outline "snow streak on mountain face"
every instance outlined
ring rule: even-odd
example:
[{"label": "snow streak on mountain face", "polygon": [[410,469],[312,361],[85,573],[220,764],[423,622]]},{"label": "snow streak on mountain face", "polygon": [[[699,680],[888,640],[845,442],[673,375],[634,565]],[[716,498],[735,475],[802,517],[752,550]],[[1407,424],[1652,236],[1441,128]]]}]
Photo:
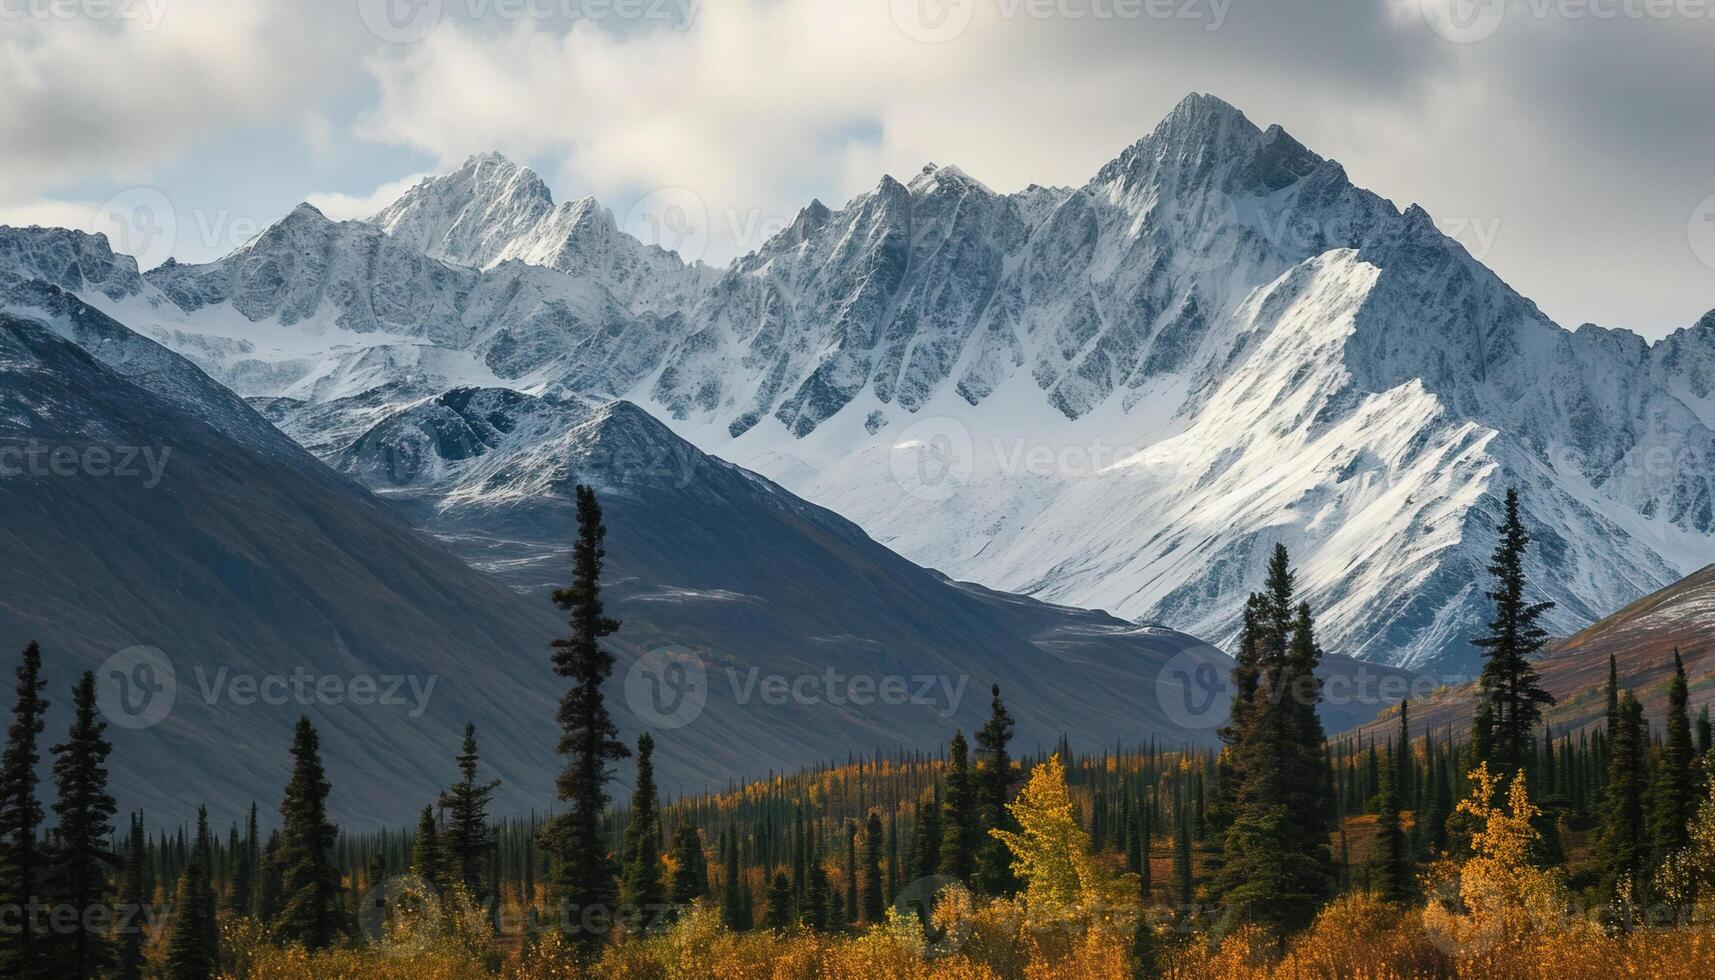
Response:
[{"label": "snow streak on mountain face", "polygon": [[593,200],[555,205],[536,175],[489,154],[417,187],[368,223],[335,223],[304,207],[229,257],[203,267],[169,266],[138,278],[101,265],[99,246],[54,233],[0,232],[0,258],[56,270],[67,287],[192,358],[327,457],[391,411],[461,384],[644,405],[701,449],[752,469],[850,518],[907,557],[960,578],[1227,639],[1275,541],[1291,546],[1331,651],[1425,669],[1470,670],[1486,606],[1479,591],[1503,488],[1520,486],[1537,542],[1532,579],[1556,608],[1550,626],[1568,632],[1706,563],[1715,529],[1709,472],[1715,443],[1715,317],[1652,346],[1624,331],[1558,328],[1438,229],[1420,208],[1400,212],[1275,126],[1263,131],[1217,98],[1195,95],[1082,187],[998,194],[954,167],[927,167],[906,185],[888,178],[838,211],[814,202],[781,234],[717,274],[625,236]]}]

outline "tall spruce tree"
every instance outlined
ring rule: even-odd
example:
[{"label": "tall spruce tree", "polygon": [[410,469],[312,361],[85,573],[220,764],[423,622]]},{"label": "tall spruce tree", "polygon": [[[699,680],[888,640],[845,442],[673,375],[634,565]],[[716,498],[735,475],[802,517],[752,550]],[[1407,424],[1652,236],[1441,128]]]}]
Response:
[{"label": "tall spruce tree", "polygon": [[293,768],[281,806],[283,820],[279,857],[281,872],[281,907],[274,924],[274,934],[283,943],[301,945],[311,951],[328,948],[347,928],[340,873],[334,862],[338,829],[327,820],[327,800],[331,790],[320,759],[318,736],[308,717],[299,718],[292,747]]},{"label": "tall spruce tree", "polygon": [[573,576],[571,586],[554,591],[553,601],[569,615],[570,636],[553,640],[553,665],[556,673],[574,682],[561,700],[557,718],[562,732],[557,748],[568,760],[557,781],[558,796],[570,806],[550,827],[543,843],[554,851],[557,895],[562,911],[561,922],[586,948],[604,941],[605,932],[577,926],[593,913],[597,922],[612,915],[619,896],[615,872],[600,823],[609,799],[605,786],[613,776],[612,762],[630,756],[606,707],[600,686],[610,677],[616,660],[600,641],[618,631],[620,622],[605,615],[601,592],[606,530],[597,498],[591,487],[576,486],[578,534],[573,550]]},{"label": "tall spruce tree", "polygon": [[236,915],[245,916],[254,914],[255,893],[260,861],[260,842],[258,838],[258,816],[256,803],[252,802],[249,810],[244,838],[241,842],[234,870],[233,885],[228,906]]},{"label": "tall spruce tree", "polygon": [[1489,634],[1472,641],[1486,659],[1478,681],[1482,699],[1489,709],[1487,761],[1492,771],[1507,777],[1520,770],[1534,771],[1536,765],[1535,734],[1544,707],[1556,701],[1543,687],[1531,659],[1545,644],[1549,634],[1539,623],[1540,617],[1555,606],[1552,602],[1527,603],[1524,561],[1531,538],[1522,523],[1518,491],[1509,488],[1505,500],[1505,516],[1498,529],[1500,537],[1488,569],[1495,583],[1486,594],[1495,606]]},{"label": "tall spruce tree", "polygon": [[1648,773],[1649,738],[1641,703],[1628,691],[1621,695],[1616,711],[1615,726],[1609,737],[1609,767],[1602,826],[1597,843],[1597,856],[1602,870],[1604,890],[1611,895],[1627,895],[1634,901],[1642,901],[1648,854],[1648,835],[1646,801]]},{"label": "tall spruce tree", "polygon": [[164,972],[167,980],[209,980],[214,974],[217,965],[218,949],[210,947],[208,925],[202,914],[209,888],[207,871],[200,861],[193,859],[180,875],[173,897],[174,914],[167,944]]},{"label": "tall spruce tree", "polygon": [[1295,578],[1286,549],[1278,545],[1270,560],[1264,589],[1248,603],[1234,677],[1235,695],[1231,722],[1223,735],[1230,749],[1236,782],[1232,823],[1226,834],[1223,860],[1213,887],[1229,908],[1228,925],[1252,921],[1274,932],[1283,943],[1286,934],[1307,926],[1337,884],[1337,872],[1330,844],[1331,809],[1325,804],[1331,788],[1324,734],[1316,710],[1323,693],[1315,672],[1321,656],[1309,607],[1295,598]]},{"label": "tall spruce tree", "polygon": [[1000,695],[1000,687],[991,685],[991,714],[989,719],[976,733],[977,764],[974,780],[977,789],[980,824],[980,844],[974,883],[977,891],[989,895],[1003,896],[1014,894],[1019,888],[1011,856],[1002,841],[987,831],[1017,832],[1019,828],[1008,806],[1012,769],[1009,747],[1015,724]]},{"label": "tall spruce tree", "polygon": [[865,924],[875,925],[884,922],[887,897],[883,890],[882,870],[883,828],[879,814],[872,810],[866,818],[864,840],[862,886],[862,917]]},{"label": "tall spruce tree", "polygon": [[783,871],[777,871],[772,877],[767,891],[764,915],[764,927],[773,931],[784,931],[791,926],[793,919],[793,909],[792,888],[789,876]]},{"label": "tall spruce tree", "polygon": [[942,829],[939,872],[968,883],[974,875],[980,828],[979,805],[973,777],[968,764],[968,746],[962,731],[956,731],[949,748],[949,759],[945,775],[946,791],[941,821]]},{"label": "tall spruce tree", "polygon": [[1377,834],[1370,878],[1373,892],[1383,901],[1397,903],[1406,901],[1413,892],[1410,855],[1401,823],[1400,796],[1397,787],[1398,755],[1390,755],[1389,761],[1382,771],[1377,799]]},{"label": "tall spruce tree", "polygon": [[433,806],[425,806],[420,812],[417,827],[413,837],[410,863],[411,873],[426,882],[438,893],[444,893],[450,886],[451,878]]},{"label": "tall spruce tree", "polygon": [[208,833],[206,807],[199,809],[197,834],[175,891],[172,927],[167,943],[165,970],[168,980],[206,980],[214,974],[219,962],[219,941],[211,873],[212,848]]},{"label": "tall spruce tree", "polygon": [[115,931],[117,937],[116,980],[142,980],[144,965],[145,925],[149,914],[150,890],[147,884],[147,866],[149,858],[143,821],[140,814],[132,814],[126,845],[123,875],[116,914]]},{"label": "tall spruce tree", "polygon": [[91,927],[97,916],[111,906],[114,889],[109,870],[116,863],[109,849],[117,803],[107,790],[106,761],[113,748],[104,736],[106,725],[98,716],[95,675],[86,671],[73,690],[74,718],[66,742],[53,746],[57,800],[53,807],[58,823],[51,875],[56,908],[77,909],[76,920],[69,929],[55,931],[52,955],[59,975],[67,980],[92,980],[110,967],[114,950],[105,928]]},{"label": "tall spruce tree", "polygon": [[938,788],[933,786],[923,791],[916,805],[916,830],[913,845],[913,877],[919,879],[939,875],[942,832],[941,823],[941,805]]},{"label": "tall spruce tree", "polygon": [[660,851],[661,825],[656,786],[653,773],[653,737],[646,732],[640,735],[637,744],[637,772],[629,819],[624,832],[621,900],[633,931],[644,931],[664,907],[663,870]]},{"label": "tall spruce tree", "polygon": [[[487,811],[494,791],[500,784],[499,780],[478,783],[477,778],[479,759],[474,725],[467,722],[460,754],[455,759],[461,777],[460,781],[440,796],[439,804],[447,815],[447,828],[441,843],[442,857],[452,878],[463,886],[473,901],[485,902],[489,892],[482,879],[496,844],[493,831],[488,824]],[[498,881],[488,886],[498,891]]]},{"label": "tall spruce tree", "polygon": [[737,834],[736,829],[730,824],[722,839],[723,881],[721,910],[723,923],[732,931],[748,930],[752,923],[749,914],[745,909],[744,894],[745,888],[742,881]]},{"label": "tall spruce tree", "polygon": [[675,906],[686,906],[707,894],[708,884],[706,864],[701,837],[695,824],[686,821],[675,829],[672,839],[673,870],[668,893],[668,901]]},{"label": "tall spruce tree", "polygon": [[1689,687],[1680,651],[1674,650],[1675,673],[1669,687],[1665,736],[1660,753],[1651,800],[1651,845],[1653,862],[1658,865],[1670,855],[1687,846],[1690,841],[1689,826],[1698,804],[1698,775],[1689,704]]},{"label": "tall spruce tree", "polygon": [[[46,687],[39,645],[33,642],[24,649],[17,673],[16,693],[6,746],[0,757],[0,907],[27,910],[38,907],[45,896],[42,890],[46,864],[40,834],[45,815],[37,794],[38,739],[45,728],[44,716],[49,703],[41,696]],[[32,914],[13,929],[0,930],[0,976],[30,980],[54,975],[44,927]]]}]

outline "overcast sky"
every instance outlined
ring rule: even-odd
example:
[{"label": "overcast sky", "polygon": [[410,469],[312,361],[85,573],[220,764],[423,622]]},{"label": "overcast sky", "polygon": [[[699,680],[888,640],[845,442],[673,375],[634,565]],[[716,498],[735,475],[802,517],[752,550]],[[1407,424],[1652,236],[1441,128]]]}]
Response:
[{"label": "overcast sky", "polygon": [[926,162],[953,163],[1002,192],[1039,183],[1081,185],[1192,90],[1218,94],[1262,125],[1276,122],[1401,208],[1414,202],[1565,326],[1594,322],[1659,336],[1715,309],[1715,0],[724,0],[0,0],[0,221],[125,230],[116,213],[168,230],[131,243],[147,266],[170,254],[195,262],[222,254],[304,199],[341,218],[368,215],[421,175],[451,168],[476,151],[498,150],[538,170],[561,200],[593,194],[639,233],[689,220],[685,250],[717,263],[757,245],[813,197],[837,205],[889,173],[906,179]]}]

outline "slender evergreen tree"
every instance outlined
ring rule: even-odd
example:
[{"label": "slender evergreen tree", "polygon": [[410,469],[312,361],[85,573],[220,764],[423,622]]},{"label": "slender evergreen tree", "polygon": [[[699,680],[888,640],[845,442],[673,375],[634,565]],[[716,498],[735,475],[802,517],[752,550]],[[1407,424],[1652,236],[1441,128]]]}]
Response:
[{"label": "slender evergreen tree", "polygon": [[1377,834],[1370,879],[1373,892],[1383,901],[1397,903],[1406,901],[1413,892],[1410,855],[1401,825],[1400,798],[1397,788],[1397,756],[1382,769],[1378,804]]},{"label": "slender evergreen tree", "polygon": [[601,826],[602,815],[610,800],[605,787],[613,775],[611,763],[629,755],[607,710],[600,686],[611,676],[615,659],[600,641],[618,631],[620,622],[605,615],[601,592],[606,530],[594,490],[579,484],[576,489],[578,534],[573,550],[573,584],[554,592],[554,602],[569,614],[570,636],[553,640],[553,665],[556,673],[573,681],[559,705],[558,721],[562,731],[557,750],[568,759],[557,781],[558,796],[570,806],[550,827],[543,843],[555,853],[556,887],[564,927],[572,929],[572,937],[588,946],[599,944],[606,936],[601,930],[575,927],[593,912],[598,918],[611,916],[618,899],[615,871]]},{"label": "slender evergreen tree", "polygon": [[233,885],[228,904],[230,910],[240,916],[251,915],[254,911],[255,891],[260,855],[257,821],[257,805],[253,802],[250,807],[246,824],[245,835],[240,843],[234,866]]},{"label": "slender evergreen tree", "polygon": [[207,871],[200,861],[193,859],[180,875],[173,899],[174,914],[166,951],[165,974],[167,980],[209,980],[214,974],[217,963],[217,949],[210,947],[208,923],[203,919],[202,912],[208,890]]},{"label": "slender evergreen tree", "polygon": [[656,787],[653,772],[653,737],[646,732],[639,736],[637,747],[637,773],[629,820],[624,833],[621,900],[627,911],[628,918],[636,924],[633,929],[646,929],[666,903],[660,850],[661,826]]},{"label": "slender evergreen tree", "polygon": [[1689,826],[1698,806],[1698,776],[1689,705],[1689,688],[1682,658],[1677,648],[1674,653],[1675,673],[1669,687],[1665,736],[1656,770],[1654,787],[1651,796],[1651,845],[1653,862],[1658,865],[1668,856],[1687,846],[1690,841]]},{"label": "slender evergreen tree", "polygon": [[93,928],[94,916],[111,907],[114,889],[109,870],[117,863],[109,848],[117,805],[107,790],[107,759],[113,748],[104,736],[106,725],[97,714],[95,674],[86,671],[73,690],[74,719],[66,741],[53,747],[57,800],[53,807],[58,822],[51,874],[56,908],[77,909],[76,920],[69,929],[57,930],[52,954],[58,974],[68,980],[86,980],[99,976],[111,966],[114,952],[106,928]]},{"label": "slender evergreen tree", "polygon": [[1552,602],[1527,603],[1524,559],[1531,540],[1521,520],[1518,491],[1509,488],[1505,500],[1505,516],[1498,530],[1500,538],[1488,569],[1495,583],[1487,593],[1495,608],[1488,635],[1472,641],[1486,659],[1478,681],[1481,695],[1490,710],[1487,760],[1492,771],[1509,776],[1520,770],[1533,771],[1537,762],[1534,742],[1543,707],[1556,701],[1543,687],[1531,658],[1545,645],[1549,634],[1539,623],[1540,617],[1555,606]]},{"label": "slender evergreen tree", "polygon": [[949,748],[949,759],[945,778],[946,790],[941,822],[942,835],[939,872],[969,883],[975,871],[976,852],[980,842],[979,803],[968,762],[968,745],[960,730],[955,733]]},{"label": "slender evergreen tree", "polygon": [[696,826],[688,822],[679,825],[674,832],[671,849],[674,867],[668,893],[668,901],[675,906],[685,906],[706,895],[708,890],[706,863],[701,837]]},{"label": "slender evergreen tree", "polygon": [[722,919],[727,928],[734,931],[748,930],[752,924],[749,914],[745,911],[737,835],[736,830],[729,823],[729,829],[723,836],[723,872]]},{"label": "slender evergreen tree", "polygon": [[[46,687],[39,645],[33,642],[24,649],[17,673],[16,695],[5,750],[0,755],[0,907],[28,910],[38,907],[45,896],[42,890],[46,863],[41,840],[44,813],[37,795],[39,753],[38,740],[45,727],[45,713],[49,703],[41,696]],[[26,911],[16,928],[0,930],[0,976],[24,980],[53,976],[45,925]]]},{"label": "slender evergreen tree", "polygon": [[488,822],[487,812],[494,791],[500,784],[499,780],[477,782],[479,758],[474,724],[467,723],[460,753],[455,760],[462,779],[440,796],[439,804],[447,815],[448,823],[441,845],[442,856],[450,876],[465,888],[472,899],[485,903],[491,888],[498,889],[498,882],[485,887],[483,877],[495,846],[493,831]]},{"label": "slender evergreen tree", "polygon": [[767,893],[764,920],[765,928],[775,931],[784,931],[791,927],[793,919],[792,885],[789,876],[783,871],[777,871],[771,879]]},{"label": "slender evergreen tree", "polygon": [[1597,843],[1605,890],[1611,895],[1624,895],[1635,901],[1642,901],[1648,853],[1646,794],[1648,774],[1648,733],[1641,704],[1629,691],[1619,698],[1614,729],[1609,735],[1609,767],[1602,826]]},{"label": "slender evergreen tree", "polygon": [[913,853],[913,877],[918,879],[939,875],[942,833],[941,820],[942,807],[937,786],[933,786],[923,792],[918,801],[915,810],[917,817]]},{"label": "slender evergreen tree", "polygon": [[449,887],[451,878],[433,806],[425,806],[420,813],[416,830],[412,840],[411,863],[411,873],[426,882],[439,893],[444,893]]},{"label": "slender evergreen tree", "polygon": [[117,944],[116,980],[142,980],[145,961],[144,955],[145,927],[149,913],[150,891],[147,884],[147,865],[149,858],[143,821],[140,814],[132,814],[125,852],[124,868],[115,925]]},{"label": "slender evergreen tree", "polygon": [[862,919],[866,924],[875,925],[884,922],[887,899],[883,891],[882,870],[883,828],[879,814],[871,810],[866,820],[864,839],[862,887]]},{"label": "slender evergreen tree", "polygon": [[1015,723],[1003,702],[998,684],[991,686],[991,716],[975,735],[977,758],[974,776],[981,825],[974,883],[977,890],[984,894],[1001,896],[1014,894],[1019,887],[1011,855],[1000,839],[988,834],[989,829],[1015,834],[1019,828],[1008,806],[1012,769],[1009,747]]},{"label": "slender evergreen tree", "polygon": [[327,800],[331,789],[320,760],[318,735],[307,716],[297,722],[292,749],[293,769],[281,806],[283,820],[279,858],[281,873],[281,907],[273,926],[276,937],[283,943],[300,945],[312,951],[329,948],[342,932],[347,932],[340,874],[334,863],[338,829],[327,820]]},{"label": "slender evergreen tree", "polygon": [[1264,589],[1248,603],[1234,675],[1235,698],[1231,722],[1222,734],[1229,747],[1236,781],[1232,823],[1226,834],[1223,859],[1211,890],[1229,906],[1229,925],[1249,921],[1263,925],[1280,937],[1307,926],[1338,883],[1330,841],[1332,817],[1326,802],[1332,786],[1323,731],[1316,711],[1323,692],[1315,672],[1321,656],[1309,607],[1295,598],[1295,579],[1285,547],[1277,547],[1270,561]]},{"label": "slender evergreen tree", "polygon": [[196,838],[189,851],[187,864],[179,879],[174,898],[172,930],[167,943],[166,973],[169,980],[205,980],[214,974],[219,962],[219,941],[211,874],[212,848],[208,833],[206,807],[199,808]]}]

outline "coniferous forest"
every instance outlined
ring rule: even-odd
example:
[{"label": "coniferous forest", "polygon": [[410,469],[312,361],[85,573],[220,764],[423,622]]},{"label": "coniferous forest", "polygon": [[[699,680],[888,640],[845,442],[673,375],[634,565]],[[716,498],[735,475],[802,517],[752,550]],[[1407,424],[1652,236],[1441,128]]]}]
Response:
[{"label": "coniferous forest", "polygon": [[[1391,710],[1386,735],[1325,733],[1315,610],[1300,598],[1290,554],[1278,546],[1246,608],[1232,674],[1233,704],[1217,748],[1143,742],[1099,750],[1017,745],[1003,690],[992,688],[986,724],[908,753],[862,754],[714,792],[665,798],[654,780],[655,734],[622,741],[601,690],[616,662],[602,641],[623,628],[602,605],[605,523],[595,491],[579,486],[570,582],[552,596],[568,623],[549,653],[563,687],[556,813],[497,814],[477,728],[445,749],[446,788],[410,826],[346,834],[328,816],[341,788],[329,781],[309,718],[281,737],[292,771],[278,801],[260,801],[235,825],[151,826],[145,813],[120,814],[106,781],[113,766],[139,764],[98,713],[94,675],[85,674],[61,702],[42,680],[42,651],[33,643],[20,654],[0,786],[0,976],[25,978],[568,977],[1365,977],[1708,976],[1715,967],[1715,762],[1707,708],[1692,716],[1684,661],[1676,652],[1665,717],[1649,718],[1610,662],[1605,720],[1576,730],[1554,731],[1534,659],[1548,639],[1523,569],[1530,542],[1511,492],[1483,588],[1493,607],[1469,730],[1415,728],[1409,699]],[[627,799],[612,792],[620,767],[631,769]]]}]

